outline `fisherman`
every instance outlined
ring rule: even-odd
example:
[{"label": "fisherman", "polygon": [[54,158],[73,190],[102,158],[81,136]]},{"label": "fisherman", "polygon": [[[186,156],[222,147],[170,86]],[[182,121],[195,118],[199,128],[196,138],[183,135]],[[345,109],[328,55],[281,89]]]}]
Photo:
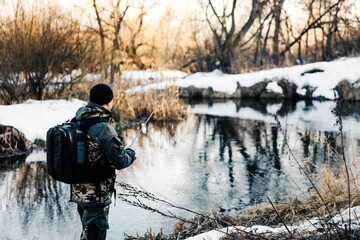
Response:
[{"label": "fisherman", "polygon": [[110,123],[112,113],[111,110],[113,106],[113,91],[108,85],[100,83],[92,87],[90,91],[90,100],[86,106],[79,109],[76,114],[76,120],[82,121],[97,117],[103,117],[110,122],[103,122],[94,124],[89,127],[87,134],[96,140],[88,147],[91,153],[87,157],[100,162],[99,171],[103,171],[111,177],[101,181],[96,181],[79,184],[71,184],[71,200],[78,205],[77,209],[80,216],[83,228],[80,239],[83,240],[102,240],[106,239],[106,233],[109,228],[108,217],[112,194],[116,191],[114,187],[116,174],[114,169],[122,169],[131,165],[136,158],[134,150],[130,148],[124,149],[122,141],[114,128]]}]

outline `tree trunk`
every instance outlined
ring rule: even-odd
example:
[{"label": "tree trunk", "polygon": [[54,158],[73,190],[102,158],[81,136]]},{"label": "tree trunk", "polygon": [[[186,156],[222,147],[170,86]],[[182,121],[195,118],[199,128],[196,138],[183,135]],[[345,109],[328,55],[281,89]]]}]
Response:
[{"label": "tree trunk", "polygon": [[276,1],[275,2],[274,12],[275,26],[273,40],[273,56],[272,56],[274,64],[277,66],[279,63],[279,55],[280,57],[279,50],[279,36],[281,24],[281,15],[282,9],[284,2],[284,0],[278,0]]},{"label": "tree trunk", "polygon": [[99,27],[99,31],[101,46],[101,66],[102,78],[103,80],[107,79],[106,59],[105,46],[105,36],[102,24],[102,22],[98,8],[96,1],[97,0],[93,0],[93,4],[96,15],[97,21]]},{"label": "tree trunk", "polygon": [[303,65],[303,62],[301,54],[301,41],[299,41],[298,44],[298,59],[301,65],[302,63]]},{"label": "tree trunk", "polygon": [[120,74],[120,70],[119,65],[118,66],[115,62],[116,55],[116,51],[119,50],[119,44],[118,39],[120,31],[121,25],[123,21],[127,11],[129,8],[129,6],[126,6],[126,8],[121,14],[120,11],[120,4],[121,0],[118,0],[118,1],[114,8],[113,13],[115,17],[116,15],[118,19],[116,21],[115,28],[115,32],[113,42],[113,47],[111,57],[111,66],[110,83],[113,83],[114,81],[114,76],[116,72],[119,72]]}]

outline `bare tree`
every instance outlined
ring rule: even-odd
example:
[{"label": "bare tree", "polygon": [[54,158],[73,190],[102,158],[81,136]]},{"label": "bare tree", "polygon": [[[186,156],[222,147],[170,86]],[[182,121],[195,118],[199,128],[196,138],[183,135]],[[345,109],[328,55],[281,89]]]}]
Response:
[{"label": "bare tree", "polygon": [[[79,68],[83,58],[82,54],[84,51],[83,39],[79,35],[79,25],[74,21],[68,21],[61,17],[54,8],[49,7],[45,7],[38,9],[33,8],[31,12],[27,12],[21,4],[19,0],[16,6],[14,17],[7,20],[5,26],[2,30],[2,37],[0,40],[0,71],[0,84],[1,94],[7,98],[6,104],[16,102],[28,97],[39,99],[43,99],[46,94],[57,90],[55,85],[49,88],[59,74],[68,73],[73,69]],[[68,83],[64,81],[57,81],[62,88]]]},{"label": "bare tree", "polygon": [[124,10],[121,10],[121,0],[117,0],[116,4],[113,6],[113,10],[111,16],[111,17],[113,21],[114,34],[113,39],[113,47],[111,55],[111,69],[110,82],[113,83],[114,81],[114,76],[115,72],[116,72],[120,73],[120,69],[119,66],[121,62],[118,63],[115,61],[116,57],[116,53],[119,49],[119,41],[122,41],[119,39],[120,31],[121,27],[125,17],[126,13],[130,7],[130,6],[127,2]]},{"label": "bare tree", "polygon": [[96,20],[98,25],[98,32],[100,37],[101,49],[101,66],[102,78],[106,79],[107,77],[107,70],[106,57],[105,40],[105,36],[102,17],[100,16],[100,12],[101,12],[99,8],[96,0],[93,0],[93,5],[96,16]]},{"label": "bare tree", "polygon": [[[107,73],[106,71],[108,63],[110,62],[110,82],[113,82],[115,73],[119,73],[121,64],[128,62],[140,69],[145,69],[150,65],[143,62],[144,53],[141,53],[146,46],[154,47],[149,43],[149,39],[144,40],[144,35],[145,27],[144,18],[152,7],[156,5],[156,2],[149,6],[146,6],[146,0],[141,0],[139,7],[136,7],[136,1],[119,0],[104,2],[103,1],[101,7],[97,1],[98,0],[93,0],[93,5],[95,12],[97,25],[97,29],[89,28],[96,32],[100,37],[101,49],[101,54],[102,58],[101,62],[103,78],[107,79]],[[132,14],[127,14],[130,10]]]},{"label": "bare tree", "polygon": [[234,54],[239,51],[240,44],[245,40],[245,36],[249,31],[258,16],[269,1],[267,0],[251,0],[251,11],[245,22],[242,26],[236,20],[236,9],[238,6],[238,0],[233,0],[230,7],[224,2],[222,9],[218,10],[212,0],[208,0],[204,5],[205,9],[206,20],[210,29],[213,34],[216,50],[217,61],[220,61],[220,66],[223,71],[227,72],[231,72],[231,63],[234,57]]},{"label": "bare tree", "polygon": [[273,17],[274,15],[275,26],[273,38],[273,60],[275,65],[278,65],[279,63],[280,54],[279,51],[279,36],[281,29],[281,16],[283,5],[285,0],[274,0],[273,5]]},{"label": "bare tree", "polygon": [[152,50],[154,47],[150,42],[145,36],[145,30],[146,26],[144,22],[144,18],[153,7],[157,5],[157,2],[155,2],[149,6],[146,6],[146,0],[142,0],[141,4],[137,9],[138,13],[136,14],[134,18],[129,18],[125,23],[127,30],[128,38],[123,38],[122,47],[127,56],[128,61],[139,69],[143,70],[149,67],[148,63],[144,62],[144,58],[148,55],[148,51],[144,50],[145,48]]},{"label": "bare tree", "polygon": [[[280,53],[281,58],[283,59],[286,52],[290,50],[292,46],[294,46],[297,42],[299,45],[300,46],[302,38],[307,32],[314,28],[318,27],[322,25],[321,21],[323,18],[325,16],[331,12],[332,10],[336,8],[337,9],[336,11],[338,12],[338,8],[341,3],[346,0],[338,0],[337,2],[330,6],[321,14],[313,21],[305,26],[305,27],[297,37]],[[329,35],[328,40],[330,37]]]}]

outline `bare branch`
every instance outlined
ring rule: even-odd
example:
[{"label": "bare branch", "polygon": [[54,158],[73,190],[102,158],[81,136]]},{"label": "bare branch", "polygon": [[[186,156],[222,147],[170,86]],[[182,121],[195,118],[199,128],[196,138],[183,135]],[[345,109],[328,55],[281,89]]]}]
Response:
[{"label": "bare branch", "polygon": [[[216,10],[213,5],[211,0],[208,0],[209,5],[211,8],[218,21],[221,26],[221,27],[223,33],[224,31],[227,36],[227,31],[226,26],[224,20],[222,20],[218,14]],[[223,13],[223,19],[224,19],[224,15],[225,15],[226,8],[224,6]]]},{"label": "bare branch", "polygon": [[235,46],[239,46],[239,45],[243,38],[249,30],[255,20],[257,15],[262,9],[269,1],[270,0],[261,1],[257,0],[253,0],[252,3],[252,7],[251,12],[246,23],[245,23],[241,29],[237,34],[235,38],[234,43]]},{"label": "bare branch", "polygon": [[298,43],[301,39],[308,31],[316,26],[317,26],[318,22],[327,14],[333,9],[346,0],[339,0],[338,2],[334,4],[322,14],[314,21],[303,30],[298,37],[285,48],[280,54],[281,57],[283,57],[287,51],[289,51],[294,44]]}]

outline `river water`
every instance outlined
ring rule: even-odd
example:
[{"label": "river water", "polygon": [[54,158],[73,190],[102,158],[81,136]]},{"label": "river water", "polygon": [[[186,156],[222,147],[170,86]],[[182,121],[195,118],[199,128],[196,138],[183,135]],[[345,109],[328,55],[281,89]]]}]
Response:
[{"label": "river water", "polygon": [[[309,173],[316,173],[328,165],[336,170],[337,161],[329,150],[329,146],[340,150],[341,142],[337,130],[334,126],[335,120],[330,111],[335,105],[331,102],[300,102],[287,104],[246,101],[226,101],[224,102],[190,102],[193,114],[186,119],[178,122],[158,122],[149,124],[133,146],[137,153],[137,159],[131,167],[117,172],[117,180],[151,193],[159,198],[185,208],[204,213],[224,209],[236,214],[248,206],[267,201],[267,196],[278,202],[286,196],[295,196],[308,189],[310,185],[296,161],[308,160],[304,166]],[[27,157],[16,159],[6,159],[0,166],[0,239],[45,239],[78,239],[81,231],[81,224],[76,211],[76,204],[69,202],[69,186],[52,180],[46,173],[45,152],[36,151]],[[123,239],[125,233],[142,235],[151,228],[153,232],[171,233],[176,220],[128,204],[118,199],[110,208],[108,240]],[[347,156],[355,162],[360,160],[359,106],[355,104],[347,104],[344,109],[344,130]],[[191,217],[195,214],[144,199],[139,199],[142,203],[166,213],[171,212],[181,217]],[[121,133],[125,139],[132,140],[141,126],[136,126]],[[281,127],[279,127],[272,114],[278,115]],[[117,186],[118,193],[125,193],[121,187]]]}]

